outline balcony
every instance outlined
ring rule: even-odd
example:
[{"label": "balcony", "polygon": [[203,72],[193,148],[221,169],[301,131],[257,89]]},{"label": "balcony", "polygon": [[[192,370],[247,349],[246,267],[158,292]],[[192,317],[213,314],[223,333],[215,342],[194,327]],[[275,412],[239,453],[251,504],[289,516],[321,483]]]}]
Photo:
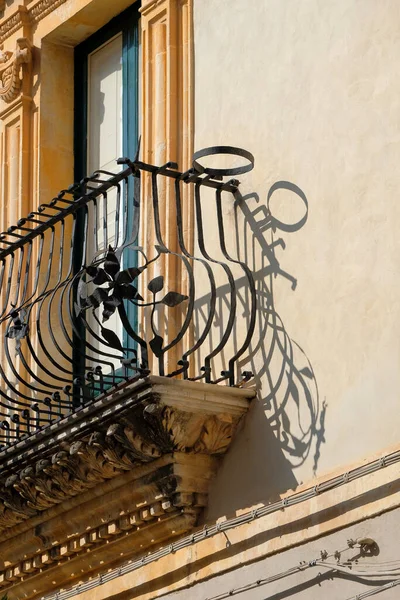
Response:
[{"label": "balcony", "polygon": [[[253,155],[237,148],[219,147],[197,152],[190,170],[182,174],[172,162],[158,167],[137,160],[120,159],[117,173],[99,171],[64,190],[0,235],[1,343],[0,366],[0,431],[2,476],[0,482],[0,526],[7,557],[0,567],[0,587],[5,589],[12,584],[14,597],[29,596],[31,574],[35,576],[32,590],[48,589],[48,571],[57,586],[73,577],[75,558],[85,572],[83,552],[96,548],[87,565],[87,573],[101,572],[101,565],[110,565],[116,556],[128,557],[192,529],[206,504],[209,485],[255,393],[251,372],[240,368],[250,351],[256,323],[256,285],[250,268],[233,252],[232,211],[242,201],[236,176],[253,168]],[[203,162],[214,155],[242,162],[234,168],[207,168]],[[246,303],[246,315],[239,310],[239,290]],[[37,533],[40,529],[47,543],[38,549]]]},{"label": "balcony", "polygon": [[[250,346],[255,327],[256,313],[255,283],[249,266],[229,254],[224,219],[224,203],[234,204],[240,196],[237,180],[222,181],[223,176],[244,172],[252,167],[253,158],[248,152],[234,148],[224,147],[207,149],[196,154],[193,170],[181,174],[171,162],[159,168],[139,161],[119,160],[125,168],[116,174],[99,171],[65,190],[0,235],[0,270],[2,352],[0,366],[2,383],[0,390],[2,451],[6,451],[65,417],[133,382],[154,374],[170,378],[239,387],[253,376],[249,372],[238,374],[237,365]],[[198,158],[209,153],[236,154],[248,161],[244,166],[231,169],[206,169],[199,164]],[[235,323],[238,317],[236,271],[245,279],[248,310],[244,338],[240,341]],[[194,229],[199,254],[192,254],[185,237],[193,238],[188,226],[184,232],[184,218],[189,200],[188,193],[194,192],[195,216]],[[151,242],[146,249],[138,246],[143,173],[145,177],[144,195],[152,200],[146,203],[145,235]],[[204,229],[209,227],[209,202],[214,203],[216,220],[213,225],[219,238],[214,247],[206,248]],[[168,207],[168,242],[163,238]],[[171,232],[171,212],[175,231]],[[226,280],[219,286],[222,274]]]}]

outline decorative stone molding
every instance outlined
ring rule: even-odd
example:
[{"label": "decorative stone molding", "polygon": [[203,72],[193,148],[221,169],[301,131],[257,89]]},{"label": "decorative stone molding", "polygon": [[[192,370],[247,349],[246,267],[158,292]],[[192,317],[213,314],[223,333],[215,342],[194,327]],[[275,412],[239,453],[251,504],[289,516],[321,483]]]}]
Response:
[{"label": "decorative stone molding", "polygon": [[0,482],[0,530],[7,529],[49,508],[136,467],[141,464],[153,461],[163,455],[177,451],[196,454],[221,455],[227,451],[241,416],[247,408],[248,398],[254,395],[254,391],[225,388],[219,388],[239,395],[236,402],[221,403],[221,398],[213,405],[213,396],[219,398],[218,386],[210,386],[210,398],[204,394],[203,385],[152,377],[148,380],[150,393],[138,403],[134,396],[127,401],[129,408],[119,412],[111,417],[100,420],[92,427],[76,434],[68,441],[64,440],[40,454],[35,460],[25,461]]},{"label": "decorative stone molding", "polygon": [[5,589],[12,586],[12,598],[30,598],[30,585],[35,595],[42,591],[48,591],[50,579],[56,588],[77,576],[77,564],[81,573],[99,574],[119,556],[129,557],[141,554],[155,544],[161,544],[189,531],[195,526],[200,511],[207,503],[207,490],[211,479],[215,474],[219,460],[210,456],[177,453],[165,456],[120,477],[105,483],[68,503],[46,512],[9,532],[4,532],[5,539],[0,544],[0,588]]},{"label": "decorative stone molding", "polygon": [[143,1],[142,2],[141,8],[140,10],[142,14],[146,14],[150,11],[165,3],[165,0],[145,0]]},{"label": "decorative stone molding", "polygon": [[[18,6],[17,10],[0,24],[0,44],[3,42],[26,24],[36,24],[61,5],[65,3],[68,0],[40,0],[29,9],[22,5]],[[0,0],[0,12],[2,9],[2,0]]]},{"label": "decorative stone molding", "polygon": [[7,103],[11,102],[16,99],[20,92],[22,83],[21,72],[22,65],[30,63],[32,59],[32,55],[30,42],[25,38],[19,38],[17,41],[15,52],[5,51],[0,51],[0,98]]},{"label": "decorative stone molding", "polygon": [[221,458],[228,448],[239,423],[255,393],[254,389],[242,389],[152,376],[125,384],[99,397],[98,401],[22,442],[11,451],[3,452],[2,471],[0,479],[0,587],[7,590],[11,585],[13,598],[28,598],[49,589],[49,574],[55,588],[79,575],[100,573],[119,556],[127,557],[141,554],[154,544],[160,544],[188,532],[195,526],[201,509],[207,505],[209,483],[215,474]]},{"label": "decorative stone molding", "polygon": [[21,5],[17,8],[16,12],[1,22],[0,27],[0,45],[6,39],[12,35],[21,28],[28,22],[29,18],[28,11],[26,6]]},{"label": "decorative stone molding", "polygon": [[29,12],[29,17],[33,23],[39,22],[41,20],[58,7],[66,2],[66,0],[40,0],[32,7]]},{"label": "decorative stone molding", "polygon": [[[207,503],[207,495],[204,491],[215,472],[216,460],[210,457],[200,460],[192,455],[169,456],[156,461],[144,471],[139,468],[131,478],[121,480],[117,489],[106,485],[99,488],[76,506],[63,513],[59,507],[57,515],[39,523],[33,519],[28,530],[15,534],[0,545],[2,560],[0,564],[0,589],[13,585],[13,594],[16,594],[15,582],[20,580],[25,590],[30,576],[43,574],[45,580],[49,570],[53,568],[55,578],[65,577],[74,572],[76,562],[82,565],[88,552],[96,552],[96,558],[90,557],[92,569],[113,557],[117,551],[123,551],[125,556],[139,553],[149,546],[188,531],[195,525],[199,512]],[[62,575],[57,576],[57,568],[61,566]],[[35,577],[36,590],[39,583]],[[38,537],[41,541],[38,549]],[[59,518],[61,513],[65,519]],[[198,476],[200,470],[203,476]]]},{"label": "decorative stone molding", "polygon": [[[177,517],[184,516],[188,526],[194,526],[198,510],[188,507],[176,509],[168,502],[159,502],[140,511],[124,516],[117,520],[100,526],[81,535],[54,546],[22,561],[0,572],[0,588],[4,588],[23,578],[25,582],[29,578],[53,567],[59,566],[83,555],[95,547],[112,543],[125,537],[127,533],[135,530],[138,546],[144,535],[155,535],[158,528],[158,539],[160,539],[160,530],[162,526],[169,535],[172,522],[176,527]],[[133,544],[136,539],[132,539]]]}]

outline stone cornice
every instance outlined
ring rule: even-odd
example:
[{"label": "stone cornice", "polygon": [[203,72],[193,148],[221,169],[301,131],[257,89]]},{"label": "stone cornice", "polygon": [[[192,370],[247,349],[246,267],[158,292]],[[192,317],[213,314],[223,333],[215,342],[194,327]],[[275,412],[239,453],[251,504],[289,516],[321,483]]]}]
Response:
[{"label": "stone cornice", "polygon": [[[197,512],[193,509],[183,509],[175,508],[170,501],[163,500],[150,504],[138,511],[132,512],[114,520],[93,528],[89,531],[73,537],[27,557],[0,572],[0,587],[5,587],[18,578],[31,576],[46,568],[58,566],[85,553],[96,545],[98,550],[103,543],[108,545],[127,536],[127,532],[135,533],[138,540],[131,540],[140,547],[144,531],[147,536],[150,531],[154,535],[156,529],[163,529],[170,535],[170,522],[173,518],[175,526],[177,516],[183,513],[192,517],[192,521],[196,520]],[[160,531],[157,536],[160,541]]]},{"label": "stone cornice", "polygon": [[[38,23],[59,7],[67,2],[69,0],[37,0],[36,3],[28,8],[22,5],[17,7],[16,11],[8,17],[0,21],[0,45],[8,38],[21,28],[26,23],[33,25]],[[0,0],[0,12],[4,6],[4,0]]]},{"label": "stone cornice", "polygon": [[39,0],[36,4],[29,9],[29,17],[32,23],[36,23],[44,18],[54,10],[67,1],[68,0]]},{"label": "stone cornice", "polygon": [[14,464],[10,469],[3,468],[0,483],[0,530],[7,529],[45,510],[141,464],[149,462],[174,451],[218,455],[224,454],[228,448],[241,416],[247,409],[249,398],[254,394],[254,390],[242,390],[154,377],[149,377],[145,382],[138,382],[131,388],[124,387],[107,396],[81,413],[76,414],[55,425],[56,435],[51,439],[32,447],[30,454],[16,456]]},{"label": "stone cornice", "polygon": [[142,2],[142,7],[141,5],[140,11],[142,14],[146,14],[151,11],[163,5],[165,5],[166,1],[167,0],[149,0]]},{"label": "stone cornice", "polygon": [[[197,511],[186,507],[161,517],[155,515],[141,527],[134,524],[135,515],[129,525],[133,531],[119,530],[120,523],[126,525],[132,516],[127,517],[127,522],[122,520],[105,525],[50,549],[43,551],[0,572],[0,588],[2,592],[8,592],[16,599],[37,597],[38,593],[43,594],[80,579],[82,574],[96,576],[108,570],[100,564],[105,561],[110,565],[115,564],[117,555],[134,556],[128,547],[135,548],[136,555],[145,549],[149,549],[155,543],[164,543],[190,531],[196,523]],[[77,572],[81,571],[81,575],[77,577]]]},{"label": "stone cornice", "polygon": [[11,15],[5,19],[0,22],[0,44],[2,44],[6,39],[12,35],[22,27],[29,19],[28,9],[22,5],[17,7],[17,10]]},{"label": "stone cornice", "polygon": [[117,386],[113,390],[102,395],[93,403],[58,421],[15,445],[0,452],[0,462],[3,476],[14,473],[16,469],[21,469],[40,458],[52,453],[66,440],[79,439],[99,425],[111,422],[137,404],[149,402],[153,397],[166,405],[182,409],[186,413],[191,410],[201,415],[215,415],[225,419],[237,421],[248,409],[249,403],[256,393],[254,388],[237,388],[186,381],[182,381],[156,376],[150,376],[145,379],[141,379]]}]

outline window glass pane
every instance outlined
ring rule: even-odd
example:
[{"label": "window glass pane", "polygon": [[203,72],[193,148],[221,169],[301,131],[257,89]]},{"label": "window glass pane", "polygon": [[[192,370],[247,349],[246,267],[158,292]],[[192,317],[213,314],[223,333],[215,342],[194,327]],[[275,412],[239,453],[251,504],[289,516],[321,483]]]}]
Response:
[{"label": "window glass pane", "polygon": [[88,60],[88,143],[87,162],[88,172],[90,173],[97,169],[102,169],[115,171],[119,168],[115,161],[122,155],[122,34],[119,34],[89,55]]},{"label": "window glass pane", "polygon": [[[87,162],[88,174],[99,169],[116,172],[120,169],[116,162],[122,155],[123,131],[122,115],[123,107],[122,76],[122,33],[116,36],[88,55],[88,77]],[[89,231],[95,230],[95,236],[87,240],[87,265],[91,262],[98,252],[107,249],[109,245],[114,247],[120,243],[123,233],[123,220],[120,220],[120,231],[116,231],[116,212],[117,208],[123,215],[122,206],[116,207],[119,200],[120,205],[122,200],[118,197],[115,189],[109,191],[106,198],[98,199],[97,204],[88,206],[89,214]],[[107,322],[107,327],[114,331],[122,340],[122,328],[117,312]],[[98,352],[110,352],[95,336],[90,336],[87,340],[96,350],[88,353],[98,357]],[[88,326],[100,337],[99,325],[91,314],[88,314]],[[111,361],[117,370],[120,366],[120,361],[116,359]],[[95,245],[95,237],[97,237],[97,249]]]}]

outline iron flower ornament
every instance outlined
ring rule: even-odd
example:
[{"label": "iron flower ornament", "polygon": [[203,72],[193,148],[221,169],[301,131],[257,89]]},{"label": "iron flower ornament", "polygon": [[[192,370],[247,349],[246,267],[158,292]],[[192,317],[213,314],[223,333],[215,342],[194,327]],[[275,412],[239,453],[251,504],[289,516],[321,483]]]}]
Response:
[{"label": "iron flower ornament", "polygon": [[[110,245],[102,267],[92,263],[84,269],[78,285],[77,301],[75,308],[77,316],[81,316],[86,310],[91,309],[95,319],[100,326],[100,332],[107,345],[124,353],[126,352],[117,334],[110,329],[104,327],[103,324],[117,311],[124,327],[128,335],[142,346],[147,343],[134,331],[130,323],[126,309],[126,303],[129,302],[138,307],[152,306],[152,313],[151,318],[154,337],[149,343],[152,350],[158,358],[162,353],[163,338],[157,334],[154,325],[154,317],[155,307],[162,304],[169,307],[176,307],[189,297],[174,291],[167,292],[161,299],[157,300],[156,295],[164,289],[164,279],[162,275],[153,278],[147,286],[153,297],[152,302],[144,302],[143,298],[139,293],[135,283],[137,279],[150,263],[158,258],[146,262],[144,266],[132,267],[121,269],[121,263],[114,249]],[[94,284],[95,288],[91,295],[86,294],[88,284]],[[102,318],[101,323],[95,311],[102,308]]]}]

